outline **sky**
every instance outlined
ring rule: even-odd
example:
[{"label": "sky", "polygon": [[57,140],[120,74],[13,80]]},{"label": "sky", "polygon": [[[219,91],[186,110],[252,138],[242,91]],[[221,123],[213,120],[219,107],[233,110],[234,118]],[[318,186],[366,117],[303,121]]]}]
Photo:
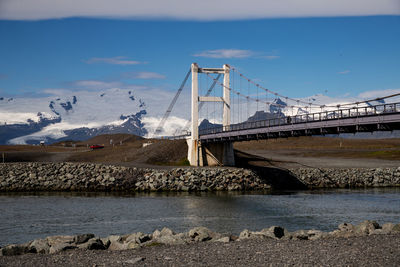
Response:
[{"label": "sky", "polygon": [[400,92],[400,2],[396,0],[358,0],[348,1],[308,0],[302,1],[290,0],[274,1],[270,0],[230,1],[191,1],[175,0],[129,1],[125,0],[107,1],[74,0],[66,1],[40,0],[0,0],[0,97],[42,97],[55,90],[78,91],[82,90],[99,91],[111,88],[134,88],[176,91],[193,61],[203,67],[220,67],[224,64],[230,64],[265,87],[291,97],[305,97],[317,94],[325,94],[333,97],[346,96],[365,96],[370,92],[391,91]]}]

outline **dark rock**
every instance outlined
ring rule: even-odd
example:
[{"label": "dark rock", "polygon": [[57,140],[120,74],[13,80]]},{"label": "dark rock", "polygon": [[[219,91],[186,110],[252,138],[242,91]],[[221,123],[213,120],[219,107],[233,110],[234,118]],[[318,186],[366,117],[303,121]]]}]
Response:
[{"label": "dark rock", "polygon": [[12,244],[4,247],[0,250],[0,254],[4,256],[12,256],[21,255],[25,254],[29,252],[28,246],[25,244],[18,245]]},{"label": "dark rock", "polygon": [[73,243],[77,244],[77,245],[87,242],[87,241],[95,236],[94,234],[83,234],[79,235],[76,235],[73,240]]},{"label": "dark rock", "polygon": [[283,237],[285,234],[285,229],[281,227],[277,226],[272,226],[272,227],[265,229],[261,230],[260,232],[265,235],[270,237],[279,239]]},{"label": "dark rock", "polygon": [[107,249],[107,248],[100,239],[96,238],[93,238],[82,244],[78,247],[90,250],[103,250]]}]

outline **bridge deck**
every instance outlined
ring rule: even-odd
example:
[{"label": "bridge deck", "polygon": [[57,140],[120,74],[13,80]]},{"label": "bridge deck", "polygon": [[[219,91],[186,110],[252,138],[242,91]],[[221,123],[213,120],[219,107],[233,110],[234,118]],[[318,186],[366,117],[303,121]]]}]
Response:
[{"label": "bridge deck", "polygon": [[294,136],[317,135],[345,133],[366,132],[390,130],[395,130],[400,129],[400,103],[395,103],[359,108],[353,108],[349,109],[294,116],[254,122],[249,122],[222,127],[207,129],[200,131],[200,141],[205,142],[240,141],[259,139],[276,138]]}]

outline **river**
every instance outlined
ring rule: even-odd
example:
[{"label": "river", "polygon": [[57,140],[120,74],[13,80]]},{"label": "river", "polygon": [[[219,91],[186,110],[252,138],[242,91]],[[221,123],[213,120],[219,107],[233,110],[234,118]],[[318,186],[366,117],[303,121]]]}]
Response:
[{"label": "river", "polygon": [[386,222],[400,223],[400,188],[376,188],[374,189],[344,189],[309,191],[273,192],[268,194],[220,192],[214,193],[157,193],[145,194],[79,193],[0,193],[0,246],[13,243],[22,243],[27,241],[52,235],[68,235],[86,233],[93,233],[101,237],[113,234],[122,234],[136,232],[150,233],[156,229],[168,227],[177,232],[187,231],[196,226],[205,226],[217,232],[239,234],[243,229],[258,230],[274,225],[282,226],[291,231],[302,229],[315,229],[329,231],[336,229],[341,222],[358,223],[366,219],[375,220],[382,224]]}]

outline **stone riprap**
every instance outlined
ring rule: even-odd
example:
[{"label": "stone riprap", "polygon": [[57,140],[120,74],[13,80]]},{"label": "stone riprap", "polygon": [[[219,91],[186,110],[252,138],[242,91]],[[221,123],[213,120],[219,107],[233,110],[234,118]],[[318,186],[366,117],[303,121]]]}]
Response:
[{"label": "stone riprap", "polygon": [[202,242],[216,242],[227,243],[235,241],[239,242],[243,240],[254,239],[296,240],[313,240],[331,238],[344,238],[373,235],[390,234],[400,234],[400,224],[387,223],[381,226],[376,221],[364,221],[358,225],[354,225],[347,223],[343,223],[338,226],[338,229],[331,232],[324,232],[317,230],[299,230],[294,232],[290,232],[283,228],[278,226],[274,226],[257,231],[244,230],[237,236],[217,233],[205,227],[195,227],[187,232],[177,233],[168,228],[163,228],[161,231],[156,229],[153,233],[145,234],[140,232],[123,235],[111,235],[103,238],[97,237],[93,234],[84,234],[72,236],[50,236],[43,239],[37,239],[23,244],[13,245],[8,245],[0,249],[0,256],[12,256],[30,253],[51,254],[73,249],[96,250],[118,250],[137,249],[143,247],[165,245],[181,245]]},{"label": "stone riprap", "polygon": [[296,177],[309,188],[345,188],[368,187],[379,187],[400,186],[400,167],[398,168],[345,168],[341,169],[333,168],[304,168],[290,169],[290,174]]},{"label": "stone riprap", "polygon": [[10,192],[15,191],[222,191],[226,190],[228,191],[265,190],[271,187],[265,183],[252,171],[243,169],[227,168],[178,168],[167,170],[136,168],[87,163],[5,163],[0,165],[0,191],[6,191]]},{"label": "stone riprap", "polygon": [[[2,163],[0,167],[0,191],[4,192],[21,191],[247,191],[266,190],[272,187],[267,181],[281,179],[282,172],[266,174],[274,177],[260,177],[254,172],[249,170],[236,168],[177,168],[165,170],[159,169],[137,168],[88,163]],[[376,168],[372,169],[358,168],[345,168],[341,169],[325,168],[296,168],[284,172],[302,183],[308,188],[343,188],[400,186],[400,168]]]}]

